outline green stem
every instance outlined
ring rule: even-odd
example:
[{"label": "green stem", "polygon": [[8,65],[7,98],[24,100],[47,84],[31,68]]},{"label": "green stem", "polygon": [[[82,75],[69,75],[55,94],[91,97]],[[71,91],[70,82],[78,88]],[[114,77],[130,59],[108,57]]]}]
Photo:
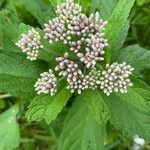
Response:
[{"label": "green stem", "polygon": [[2,94],[4,95],[0,95],[0,99],[2,99],[12,97],[10,94]]},{"label": "green stem", "polygon": [[106,63],[109,64],[111,63],[111,52],[109,47],[106,51],[105,60],[106,58]]}]

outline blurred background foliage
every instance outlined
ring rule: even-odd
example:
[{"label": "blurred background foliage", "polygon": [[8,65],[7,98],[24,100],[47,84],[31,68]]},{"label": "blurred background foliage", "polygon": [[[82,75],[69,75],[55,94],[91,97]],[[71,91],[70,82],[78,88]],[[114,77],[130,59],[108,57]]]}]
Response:
[{"label": "blurred background foliage", "polygon": [[[8,49],[14,47],[14,43],[12,39],[16,38],[18,34],[18,26],[20,22],[36,27],[42,28],[43,24],[50,19],[55,16],[53,8],[53,5],[55,5],[55,0],[50,4],[49,0],[0,0],[0,49]],[[64,116],[67,112],[67,109],[64,109],[63,111],[53,123],[49,126],[42,122],[40,123],[28,123],[24,117],[23,117],[26,109],[28,105],[29,101],[18,98],[11,97],[11,95],[5,94],[0,94],[0,111],[1,113],[8,109],[11,106],[17,103],[22,107],[17,116],[17,121],[19,124],[18,137],[20,134],[20,139],[18,139],[20,143],[18,148],[14,149],[29,150],[50,150],[55,148],[59,134],[60,134]],[[132,44],[138,44],[150,51],[150,0],[137,0],[130,14],[130,27],[128,35],[124,47]],[[129,149],[130,145],[131,147],[132,140],[122,136],[120,132],[118,131],[112,126],[109,123],[107,128],[108,132],[106,149],[119,150]],[[150,85],[150,70],[144,70],[142,75],[145,81]],[[150,149],[148,141],[144,149]],[[89,7],[88,2],[90,1],[85,1],[87,9]],[[3,135],[0,133],[0,142],[2,138],[3,140]],[[16,137],[10,136],[7,138],[14,138],[15,143]],[[19,51],[15,46],[15,51],[19,53]],[[70,107],[71,103],[68,103],[66,107]],[[3,127],[4,126],[8,127],[8,125],[4,123]],[[15,126],[15,124],[11,124]]]}]

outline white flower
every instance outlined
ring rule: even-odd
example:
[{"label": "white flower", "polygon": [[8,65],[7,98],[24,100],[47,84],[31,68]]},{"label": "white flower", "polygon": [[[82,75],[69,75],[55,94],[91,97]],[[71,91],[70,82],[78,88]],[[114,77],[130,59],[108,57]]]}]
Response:
[{"label": "white flower", "polygon": [[100,71],[96,70],[96,68],[92,68],[92,69],[87,75],[83,75],[82,71],[79,68],[78,64],[77,64],[72,61],[68,59],[68,53],[65,53],[64,57],[60,57],[56,58],[56,61],[59,63],[58,66],[57,65],[55,69],[56,71],[60,71],[59,74],[61,76],[62,76],[66,77],[68,84],[67,88],[72,90],[71,91],[72,93],[76,91],[79,93],[77,94],[81,94],[82,91],[86,89],[95,89],[98,87],[96,86],[100,84],[100,75],[101,75]]},{"label": "white flower", "polygon": [[44,38],[50,41],[48,42],[51,43],[54,41],[64,40],[66,37],[65,31],[65,27],[64,24],[60,23],[59,19],[58,18],[54,18],[51,22],[51,20],[49,20],[48,24],[44,24],[45,27],[44,32],[45,30],[45,34]]},{"label": "white flower", "polygon": [[76,55],[81,58],[80,59],[81,62],[84,62],[84,65],[85,63],[87,68],[94,67],[96,65],[97,61],[103,61],[104,59],[103,54],[104,56],[105,51],[104,50],[108,45],[107,40],[103,38],[104,34],[102,33],[98,33],[97,31],[97,33],[93,35],[92,34],[90,38],[86,39],[87,44],[86,51],[85,55],[82,55],[79,53]]},{"label": "white flower", "polygon": [[34,86],[36,91],[37,91],[38,94],[44,93],[46,94],[50,94],[51,96],[55,95],[55,94],[57,91],[57,81],[58,81],[53,72],[50,68],[49,71],[50,72],[45,72],[40,75],[42,77],[38,79]]},{"label": "white flower", "polygon": [[43,44],[42,46],[40,39],[41,41],[41,38],[38,32],[33,28],[26,33],[27,34],[23,34],[20,36],[22,36],[20,40],[17,40],[19,41],[15,44],[20,48],[21,48],[22,52],[26,53],[27,55],[27,59],[32,60],[30,61],[36,60],[39,52],[39,49],[43,48]]},{"label": "white flower", "polygon": [[129,77],[132,73],[133,70],[135,69],[131,67],[132,66],[126,64],[126,62],[125,62],[121,64],[116,63],[110,64],[112,65],[107,64],[106,66],[106,70],[102,72],[103,78],[100,85],[100,88],[104,90],[103,91],[108,97],[112,92],[116,92],[120,91],[122,93],[127,93],[127,89],[128,87],[133,85],[130,80]]},{"label": "white flower", "polygon": [[133,144],[131,148],[131,150],[143,150],[144,149],[145,141],[145,140],[141,138],[137,135],[136,134],[133,138]]},{"label": "white flower", "polygon": [[62,23],[66,23],[64,22],[68,23],[72,20],[74,16],[76,16],[80,15],[82,11],[82,7],[79,5],[75,3],[74,4],[74,0],[66,0],[66,2],[61,4],[62,5],[58,5],[57,8],[56,13],[59,17],[59,18]]}]

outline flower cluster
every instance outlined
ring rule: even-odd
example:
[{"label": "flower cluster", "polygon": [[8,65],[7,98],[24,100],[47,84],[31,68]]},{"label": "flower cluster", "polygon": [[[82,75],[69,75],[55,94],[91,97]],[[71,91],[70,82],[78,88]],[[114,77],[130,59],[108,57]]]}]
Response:
[{"label": "flower cluster", "polygon": [[85,87],[85,89],[93,89],[93,90],[99,87],[97,86],[100,85],[101,73],[101,71],[96,69],[94,66],[89,73],[83,77],[83,81],[82,82],[84,83],[82,83]]},{"label": "flower cluster", "polygon": [[81,86],[82,82],[81,79],[83,76],[82,71],[78,68],[78,64],[77,64],[72,61],[68,59],[68,53],[65,53],[64,57],[60,57],[56,58],[56,60],[59,64],[60,65],[56,66],[55,70],[58,71],[60,71],[59,75],[62,76],[67,77],[67,82],[69,83],[68,88],[72,90],[70,91],[73,92],[77,89],[79,94],[82,89],[82,84]]},{"label": "flower cluster", "polygon": [[86,39],[87,45],[88,47],[86,48],[86,52],[84,56],[82,53],[78,53],[77,56],[80,57],[81,62],[84,62],[84,65],[85,63],[87,68],[93,67],[95,66],[97,61],[102,61],[105,59],[101,56],[105,53],[104,48],[107,47],[108,43],[107,45],[107,40],[106,40],[103,38],[104,34],[102,33],[97,33],[94,35],[92,35],[90,39]]},{"label": "flower cluster", "polygon": [[[69,54],[65,53],[63,57],[57,57],[56,60],[58,64],[55,69],[61,77],[67,80],[68,84],[67,88],[71,90],[72,93],[76,91],[79,95],[84,89],[93,89],[93,90],[98,88],[102,89],[104,93],[108,96],[113,92],[117,92],[126,93],[128,87],[133,86],[129,78],[129,77],[134,69],[129,65],[125,63],[119,64],[120,63],[107,64],[105,69],[98,70],[96,67],[97,62],[104,60],[105,49],[108,45],[107,40],[103,31],[105,30],[105,25],[108,23],[100,18],[99,12],[97,12],[88,16],[82,13],[82,7],[74,3],[74,0],[66,0],[66,2],[58,6],[56,11],[57,17],[44,24],[45,28],[44,30],[45,34],[44,38],[51,43],[54,41],[63,41],[63,43],[69,46],[70,50],[76,54],[77,62],[69,59]],[[31,30],[29,30],[27,34],[23,34],[22,37],[16,44],[18,46],[22,49],[23,52],[27,53],[28,57],[27,58],[34,61],[37,57],[39,48],[43,48],[40,41],[40,36],[38,32],[34,29]],[[39,78],[35,85],[35,89],[39,95],[42,93],[48,94],[48,93],[52,96],[56,93],[59,81],[55,76],[52,70],[49,70],[49,72],[45,72],[41,74],[41,78]]]},{"label": "flower cluster", "polygon": [[51,20],[49,20],[48,24],[44,24],[45,28],[44,30],[46,33],[44,37],[45,39],[49,40],[49,43],[52,43],[54,41],[65,40],[66,36],[65,32],[64,34],[65,28],[64,24],[60,23],[59,19],[58,18],[54,18],[51,22]]},{"label": "flower cluster", "polygon": [[69,45],[71,51],[75,52],[80,59],[86,66],[88,68],[93,67],[95,66],[97,61],[102,61],[104,60],[103,56],[105,52],[104,50],[108,45],[107,40],[103,37],[105,36],[103,32],[106,29],[104,28],[107,23],[107,22],[100,19],[99,12],[97,12],[94,14],[92,14],[88,17],[84,14],[81,13],[82,9],[82,7],[77,4],[75,4],[73,0],[68,0],[64,3],[57,7],[56,14],[57,12],[58,17],[57,17],[45,24],[45,30],[44,28],[45,34],[45,39],[49,40],[50,44],[54,41],[63,41],[64,43]]},{"label": "flower cluster", "polygon": [[68,23],[72,20],[74,16],[76,16],[80,15],[80,14],[82,11],[82,7],[79,5],[74,3],[74,0],[66,0],[66,2],[61,4],[62,5],[58,5],[57,7],[56,14],[59,16],[61,24],[62,23]]},{"label": "flower cluster", "polygon": [[86,75],[85,76],[79,68],[78,64],[77,64],[72,61],[68,59],[68,53],[65,53],[64,57],[60,57],[56,58],[56,61],[59,63],[58,66],[57,65],[55,69],[56,71],[60,71],[59,74],[61,76],[63,76],[67,78],[67,80],[68,84],[69,84],[67,88],[70,89],[72,93],[76,91],[80,94],[82,90],[89,89],[94,89],[98,87],[96,86],[100,84],[100,78],[101,72],[96,70],[96,68],[92,68],[90,72]]},{"label": "flower cluster", "polygon": [[39,34],[36,30],[32,28],[32,29],[27,32],[27,34],[22,34],[22,36],[20,40],[16,43],[17,46],[23,50],[21,51],[27,54],[27,59],[32,60],[30,61],[36,60],[39,52],[40,47],[41,48],[43,48],[43,45],[42,45],[40,40],[41,38]]},{"label": "flower cluster", "polygon": [[130,86],[132,86],[132,84],[129,78],[129,75],[131,75],[133,70],[135,69],[131,67],[132,66],[126,64],[126,62],[125,62],[121,64],[116,63],[110,64],[112,65],[107,64],[106,66],[106,70],[102,72],[103,78],[100,84],[101,85],[100,88],[103,89],[104,93],[109,96],[113,91],[117,92],[120,91],[122,93],[127,93],[127,88]]},{"label": "flower cluster", "polygon": [[42,77],[38,79],[34,86],[36,91],[37,91],[38,94],[44,93],[46,94],[50,94],[51,96],[55,95],[55,94],[57,91],[57,83],[58,81],[56,77],[51,69],[49,69],[49,72],[45,72],[40,75]]}]

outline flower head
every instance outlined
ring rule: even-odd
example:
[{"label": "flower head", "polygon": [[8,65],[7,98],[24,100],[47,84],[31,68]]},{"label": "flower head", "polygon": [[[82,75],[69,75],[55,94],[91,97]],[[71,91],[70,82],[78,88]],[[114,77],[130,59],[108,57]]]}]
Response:
[{"label": "flower head", "polygon": [[108,46],[107,40],[103,38],[104,34],[102,33],[98,33],[98,31],[95,35],[91,35],[91,37],[87,39],[86,38],[87,45],[86,49],[86,53],[83,55],[79,53],[78,52],[77,56],[80,57],[81,62],[84,62],[85,63],[87,68],[93,67],[95,66],[97,61],[103,61],[104,59],[103,54],[104,56],[105,50],[104,52],[104,48]]},{"label": "flower head", "polygon": [[103,78],[100,85],[100,88],[104,90],[102,91],[107,95],[109,96],[113,91],[117,92],[120,91],[122,93],[127,93],[127,89],[128,87],[133,85],[130,80],[129,77],[129,75],[131,75],[133,70],[135,69],[131,67],[132,66],[126,64],[126,62],[125,62],[121,64],[116,63],[110,64],[112,65],[107,64],[106,66],[106,70],[102,72]]},{"label": "flower head", "polygon": [[51,43],[54,41],[64,40],[66,36],[65,32],[65,28],[64,24],[61,23],[58,18],[54,18],[53,20],[49,20],[48,24],[44,24],[45,28],[44,31],[46,32],[44,38],[50,41],[48,42]]},{"label": "flower head", "polygon": [[50,69],[49,68],[49,72],[45,72],[40,75],[42,77],[38,79],[34,86],[36,91],[37,91],[38,94],[44,93],[46,94],[50,94],[51,96],[55,95],[55,94],[57,91],[57,79],[52,70]]},{"label": "flower head", "polygon": [[[134,69],[129,65],[125,63],[119,64],[120,63],[107,64],[105,70],[99,70],[95,67],[98,61],[103,61],[104,59],[105,50],[108,45],[108,43],[104,32],[107,21],[102,20],[98,11],[88,16],[82,13],[82,7],[74,2],[74,0],[65,0],[67,1],[57,6],[56,12],[57,16],[43,25],[45,26],[45,34],[44,38],[49,41],[49,43],[60,41],[67,45],[71,51],[75,53],[77,57],[76,60],[70,60],[68,57],[70,53],[65,53],[64,56],[57,57],[56,60],[58,64],[55,69],[58,73],[58,75],[66,79],[68,84],[67,88],[71,90],[72,93],[76,91],[79,95],[84,89],[97,89],[99,86],[108,97],[113,91],[117,92],[126,93],[129,86],[132,86],[129,76]],[[35,60],[38,55],[39,49],[43,47],[40,41],[40,36],[38,32],[35,29],[29,30],[27,34],[23,34],[21,39],[15,44],[21,48],[23,52],[27,53],[27,58],[31,60]],[[35,85],[35,89],[38,94],[45,93],[49,93],[53,96],[57,90],[57,85],[59,81],[55,76],[52,70],[50,68],[49,72],[45,72],[41,74],[41,78],[37,81]]]},{"label": "flower head", "polygon": [[79,5],[75,3],[74,4],[74,0],[66,0],[66,2],[61,4],[62,5],[58,5],[57,8],[56,13],[59,17],[59,18],[62,23],[66,23],[64,22],[69,23],[71,21],[74,16],[76,16],[80,15],[80,14],[82,11],[82,7]]},{"label": "flower head", "polygon": [[20,40],[19,39],[17,43],[16,44],[16,45],[23,50],[21,51],[27,54],[27,59],[32,60],[30,61],[36,60],[39,52],[40,47],[41,48],[43,48],[43,45],[42,45],[40,40],[41,38],[38,32],[33,28],[31,30],[27,30],[29,31],[25,34],[22,34],[22,36]]}]

